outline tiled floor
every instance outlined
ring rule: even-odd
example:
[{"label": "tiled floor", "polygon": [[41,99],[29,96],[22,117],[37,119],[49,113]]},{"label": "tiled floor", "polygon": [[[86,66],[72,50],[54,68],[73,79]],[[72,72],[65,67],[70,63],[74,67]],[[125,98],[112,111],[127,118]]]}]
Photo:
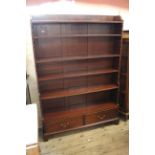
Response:
[{"label": "tiled floor", "polygon": [[43,142],[40,138],[40,143],[41,155],[128,155],[129,150],[128,152],[129,137],[128,139],[129,134],[128,125],[128,121],[120,121],[119,125],[115,125],[101,126],[96,128],[92,128],[88,130],[77,131],[65,133],[66,134],[57,135],[50,139],[46,142]]}]

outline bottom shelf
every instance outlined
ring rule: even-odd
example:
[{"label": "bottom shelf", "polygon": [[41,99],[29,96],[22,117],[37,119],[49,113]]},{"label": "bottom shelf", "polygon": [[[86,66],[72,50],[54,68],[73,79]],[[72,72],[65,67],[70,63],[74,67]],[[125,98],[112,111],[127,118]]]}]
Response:
[{"label": "bottom shelf", "polygon": [[104,103],[99,103],[92,105],[91,105],[84,107],[80,108],[72,109],[67,110],[58,112],[51,112],[44,114],[44,119],[46,120],[51,119],[49,120],[53,119],[53,121],[54,121],[60,118],[60,119],[66,117],[64,118],[69,117],[69,118],[71,117],[75,117],[81,115],[87,115],[93,113],[99,112],[100,111],[104,111],[110,109],[116,108],[119,106],[116,103],[112,102],[105,102],[107,103],[102,102]]},{"label": "bottom shelf", "polygon": [[44,114],[44,134],[48,135],[49,134],[53,134],[75,129],[85,127],[83,126],[88,126],[92,124],[99,124],[105,122],[109,121],[107,120],[112,120],[118,118],[118,105],[115,105],[117,104],[113,102],[110,102],[106,103],[93,105],[89,105],[91,106],[65,111],[59,112],[55,112]]}]

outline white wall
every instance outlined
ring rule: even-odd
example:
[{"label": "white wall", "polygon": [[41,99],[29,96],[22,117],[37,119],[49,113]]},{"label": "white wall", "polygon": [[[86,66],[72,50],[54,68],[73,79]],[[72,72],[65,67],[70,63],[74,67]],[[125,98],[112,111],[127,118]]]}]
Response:
[{"label": "white wall", "polygon": [[30,21],[30,16],[27,16],[26,19],[26,25],[27,23],[26,28],[27,28],[26,31],[26,67],[27,73],[29,76],[28,81],[30,93],[31,98],[31,102],[36,103],[37,103],[38,110],[39,122],[39,127],[41,127],[41,116],[39,102],[38,88],[37,81],[35,66],[34,60],[34,56],[32,42],[31,30]]}]

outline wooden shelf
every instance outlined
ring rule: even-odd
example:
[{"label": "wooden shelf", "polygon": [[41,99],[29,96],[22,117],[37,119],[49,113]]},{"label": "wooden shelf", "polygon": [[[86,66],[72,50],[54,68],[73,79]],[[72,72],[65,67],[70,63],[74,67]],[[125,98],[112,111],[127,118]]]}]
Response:
[{"label": "wooden shelf", "polygon": [[120,57],[120,54],[108,54],[106,55],[98,55],[84,56],[79,56],[71,57],[67,57],[61,58],[63,57],[59,58],[52,58],[48,59],[50,58],[41,59],[36,61],[37,64],[44,63],[54,62],[65,61],[72,61],[79,60],[92,59],[96,59],[107,58]]},{"label": "wooden shelf", "polygon": [[45,121],[46,119],[48,120],[53,117],[54,120],[56,120],[60,118],[73,117],[81,115],[87,115],[98,112],[102,111],[106,110],[104,111],[116,108],[118,108],[118,105],[114,102],[101,102],[103,103],[93,104],[86,107],[79,108],[67,110],[56,112],[45,113],[44,115],[45,117]]},{"label": "wooden shelf", "polygon": [[51,80],[55,80],[67,78],[79,77],[84,76],[98,75],[103,74],[113,73],[117,73],[119,71],[116,69],[103,69],[99,70],[91,71],[85,72],[87,71],[79,72],[74,73],[76,72],[67,73],[55,74],[53,74],[41,77],[40,77],[37,79],[41,82]]},{"label": "wooden shelf", "polygon": [[104,91],[109,90],[117,89],[119,87],[115,84],[108,84],[106,85],[91,86],[87,87],[73,88],[68,89],[58,90],[53,91],[44,93],[41,94],[41,100],[55,99],[58,98],[73,96],[85,94],[87,94],[91,93]]},{"label": "wooden shelf", "polygon": [[44,36],[34,36],[33,39],[45,39],[48,38],[46,39],[53,38],[67,38],[82,37],[119,37],[122,35],[120,34],[73,34],[69,35],[65,34],[67,35],[58,35],[46,36],[48,35]]}]

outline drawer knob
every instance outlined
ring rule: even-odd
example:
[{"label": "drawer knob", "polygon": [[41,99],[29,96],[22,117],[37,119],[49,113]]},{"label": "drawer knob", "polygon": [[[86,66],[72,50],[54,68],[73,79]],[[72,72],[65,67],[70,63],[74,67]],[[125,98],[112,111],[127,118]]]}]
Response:
[{"label": "drawer knob", "polygon": [[67,128],[65,127],[69,126],[69,122],[63,122],[65,123],[61,123],[60,126],[64,128]]},{"label": "drawer knob", "polygon": [[97,117],[101,120],[105,118],[106,115],[101,115],[103,116],[99,115]]}]

